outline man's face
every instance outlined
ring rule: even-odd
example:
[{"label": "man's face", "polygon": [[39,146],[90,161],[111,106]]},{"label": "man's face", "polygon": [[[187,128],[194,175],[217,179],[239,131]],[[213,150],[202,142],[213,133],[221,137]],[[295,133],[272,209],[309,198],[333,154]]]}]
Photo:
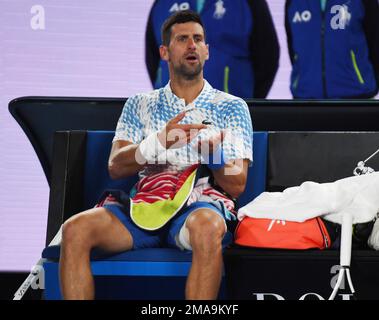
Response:
[{"label": "man's face", "polygon": [[202,26],[200,24],[193,22],[189,22],[185,23],[175,24],[171,27],[171,37],[169,47],[161,46],[160,51],[162,59],[168,61],[170,69],[176,74],[189,80],[193,79],[201,73],[205,62],[208,58],[208,45],[205,44],[204,33]]}]

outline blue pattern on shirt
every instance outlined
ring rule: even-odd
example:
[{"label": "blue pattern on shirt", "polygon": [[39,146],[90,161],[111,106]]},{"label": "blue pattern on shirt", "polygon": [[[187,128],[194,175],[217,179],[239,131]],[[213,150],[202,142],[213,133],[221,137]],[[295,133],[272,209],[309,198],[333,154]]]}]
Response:
[{"label": "blue pattern on shirt", "polygon": [[[185,105],[185,101],[176,96],[172,91],[169,83],[163,88],[155,90],[149,93],[138,94],[129,98],[125,104],[117,125],[114,141],[119,140],[127,140],[136,144],[141,142],[148,134],[162,130],[168,121],[184,110],[194,107],[196,110],[188,112],[180,123],[200,123],[205,119],[212,122],[208,129],[202,131],[189,145],[168,151],[170,164],[165,166],[157,166],[157,172],[164,170],[182,170],[190,165],[199,161],[199,156],[193,147],[197,144],[198,140],[208,138],[226,128],[233,135],[227,135],[223,143],[223,150],[225,159],[248,159],[252,162],[252,123],[248,107],[244,100],[213,88],[204,79],[204,86],[202,91],[192,103]],[[139,176],[146,176],[148,170],[144,169]]]}]

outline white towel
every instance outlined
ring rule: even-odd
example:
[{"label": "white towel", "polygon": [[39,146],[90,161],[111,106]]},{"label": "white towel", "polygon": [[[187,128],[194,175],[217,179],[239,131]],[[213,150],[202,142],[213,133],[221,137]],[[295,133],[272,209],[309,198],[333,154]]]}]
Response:
[{"label": "white towel", "polygon": [[370,174],[345,178],[331,183],[318,183],[309,181],[305,182],[299,186],[288,188],[282,192],[264,192],[251,202],[238,210],[238,219],[241,220],[244,216],[301,222],[319,216],[336,223],[342,223],[342,216],[345,214],[351,214],[353,224],[361,223],[373,220],[379,210],[379,172],[375,172]]}]

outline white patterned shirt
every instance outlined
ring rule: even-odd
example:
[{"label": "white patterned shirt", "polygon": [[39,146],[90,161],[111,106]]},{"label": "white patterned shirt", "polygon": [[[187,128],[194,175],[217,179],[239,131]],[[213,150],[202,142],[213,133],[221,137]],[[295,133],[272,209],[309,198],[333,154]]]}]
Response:
[{"label": "white patterned shirt", "polygon": [[126,102],[118,122],[113,142],[119,140],[126,140],[138,144],[151,133],[161,131],[170,119],[174,118],[177,114],[185,110],[195,108],[187,113],[180,123],[187,124],[200,124],[204,119],[213,123],[206,129],[201,130],[198,136],[187,145],[180,148],[167,150],[167,157],[168,163],[162,164],[149,165],[139,172],[140,178],[162,171],[181,171],[195,163],[199,163],[201,158],[194,147],[200,139],[206,139],[226,129],[227,133],[222,145],[225,160],[242,159],[253,160],[252,147],[253,128],[247,103],[242,99],[215,89],[205,80],[202,91],[194,101],[187,105],[184,100],[177,97],[172,91],[169,83],[164,87],[148,93],[137,94],[129,98]]}]

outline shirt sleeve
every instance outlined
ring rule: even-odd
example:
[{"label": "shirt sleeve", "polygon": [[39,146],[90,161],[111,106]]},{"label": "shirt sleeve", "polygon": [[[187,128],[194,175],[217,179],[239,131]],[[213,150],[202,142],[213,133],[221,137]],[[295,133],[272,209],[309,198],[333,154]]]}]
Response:
[{"label": "shirt sleeve", "polygon": [[122,111],[121,115],[118,121],[113,142],[120,140],[125,140],[137,144],[141,142],[143,138],[143,126],[140,119],[139,114],[139,108],[141,101],[141,97],[135,96],[128,99],[125,104]]},{"label": "shirt sleeve", "polygon": [[225,124],[226,134],[223,143],[223,150],[225,160],[240,159],[249,159],[251,164],[253,160],[253,132],[252,123],[247,103],[240,99],[230,101],[224,109],[225,111]]}]

